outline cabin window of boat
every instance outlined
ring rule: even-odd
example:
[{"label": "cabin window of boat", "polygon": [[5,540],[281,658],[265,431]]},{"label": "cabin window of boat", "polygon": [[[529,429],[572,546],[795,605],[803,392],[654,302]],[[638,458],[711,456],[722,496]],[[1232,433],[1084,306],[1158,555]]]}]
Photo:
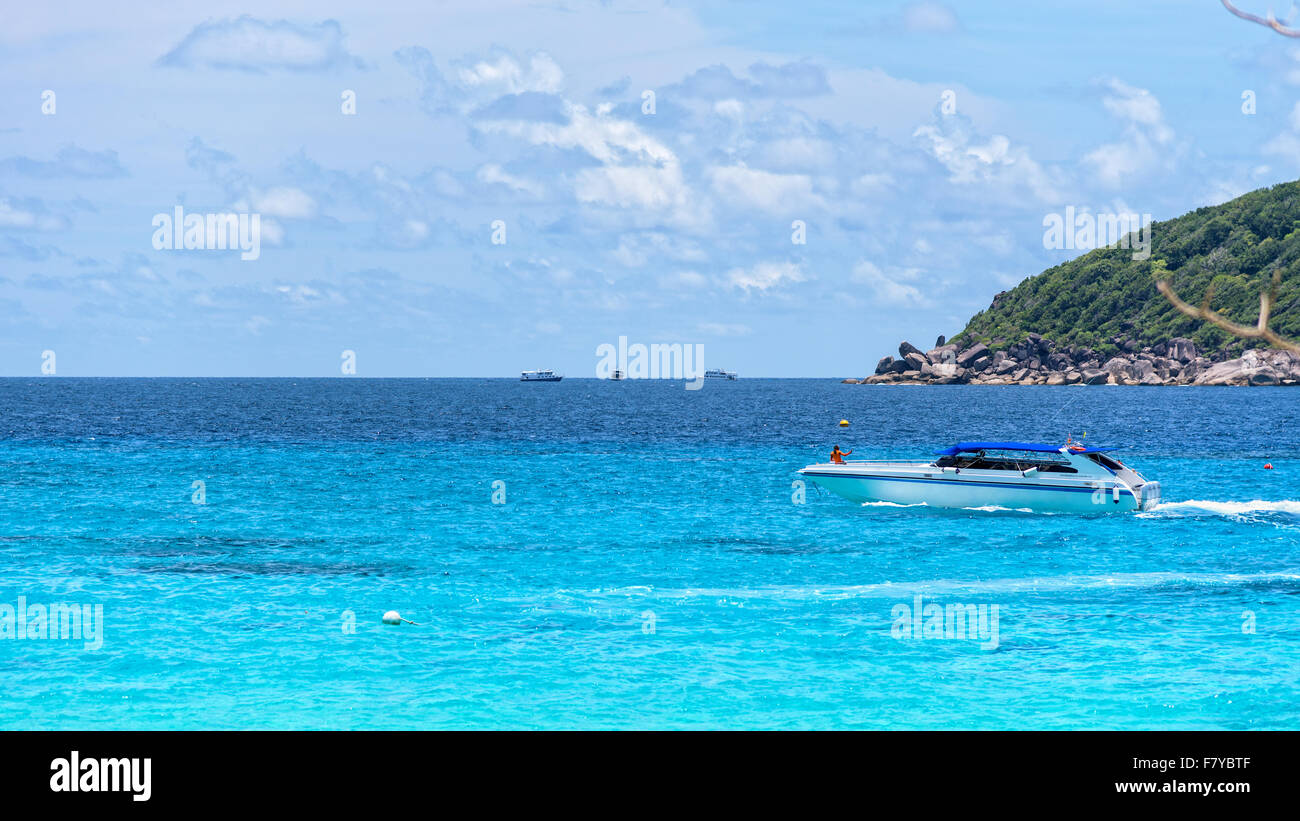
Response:
[{"label": "cabin window of boat", "polygon": [[1088,458],[1114,472],[1117,472],[1123,469],[1123,466],[1113,459],[1100,453],[1086,454]]},{"label": "cabin window of boat", "polygon": [[1025,471],[1031,469],[1036,469],[1042,472],[1077,473],[1076,469],[1069,466],[1067,459],[1059,454],[1038,452],[1000,451],[985,450],[976,452],[969,452],[943,457],[936,462],[937,467],[954,467],[963,469]]}]

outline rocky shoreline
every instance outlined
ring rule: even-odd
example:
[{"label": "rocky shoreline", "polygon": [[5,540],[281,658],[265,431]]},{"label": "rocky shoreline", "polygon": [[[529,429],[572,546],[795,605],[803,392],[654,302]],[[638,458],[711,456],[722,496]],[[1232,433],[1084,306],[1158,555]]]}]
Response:
[{"label": "rocky shoreline", "polygon": [[1087,347],[1075,346],[1061,347],[1037,334],[1029,334],[1026,339],[997,352],[980,343],[962,348],[939,337],[934,348],[925,352],[905,340],[899,347],[899,357],[887,356],[880,360],[873,375],[860,379],[844,379],[845,384],[1111,385],[1139,385],[1152,386],[1185,385],[1286,386],[1300,385],[1300,354],[1283,350],[1247,350],[1238,358],[1217,361],[1198,352],[1192,340],[1180,337],[1149,347],[1140,347],[1134,342],[1118,338],[1112,341],[1121,352],[1107,358]]}]

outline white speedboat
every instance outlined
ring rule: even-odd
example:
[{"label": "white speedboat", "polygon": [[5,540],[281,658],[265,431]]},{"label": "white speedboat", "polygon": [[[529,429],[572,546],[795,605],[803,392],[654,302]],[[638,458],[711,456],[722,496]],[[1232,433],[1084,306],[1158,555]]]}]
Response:
[{"label": "white speedboat", "polygon": [[1160,485],[1104,453],[1109,449],[1070,445],[1060,446],[1012,442],[963,442],[936,453],[937,458],[930,462],[856,460],[809,465],[798,472],[828,490],[853,502],[881,502],[951,508],[995,507],[1022,510],[1081,513],[1147,510],[1160,502]]},{"label": "white speedboat", "polygon": [[709,369],[704,374],[704,378],[711,379],[717,379],[736,380],[739,375],[735,372],[731,372],[720,369]]},{"label": "white speedboat", "polygon": [[522,371],[520,381],[529,382],[527,381],[557,382],[562,380],[563,376],[551,370],[529,370],[527,371]]}]

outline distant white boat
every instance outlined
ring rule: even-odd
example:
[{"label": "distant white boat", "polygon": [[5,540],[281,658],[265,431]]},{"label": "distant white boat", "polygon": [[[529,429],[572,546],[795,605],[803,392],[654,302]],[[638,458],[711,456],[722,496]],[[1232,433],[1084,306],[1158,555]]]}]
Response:
[{"label": "distant white boat", "polygon": [[1013,442],[963,442],[936,453],[939,458],[929,462],[873,461],[866,460],[831,462],[807,466],[798,472],[834,493],[856,503],[885,501],[895,504],[953,508],[995,507],[1079,513],[1147,510],[1161,502],[1160,482],[1150,481],[1130,467],[1104,453],[1105,449],[1067,444],[1063,446]]},{"label": "distant white boat", "polygon": [[738,376],[737,372],[732,372],[720,369],[711,369],[705,371],[704,378],[717,379],[736,380]]},{"label": "distant white boat", "polygon": [[557,382],[562,380],[563,376],[551,370],[544,370],[540,369],[522,371],[520,381],[529,382],[527,381]]},{"label": "distant white boat", "polygon": [[612,381],[623,381],[626,377],[625,373],[622,370],[614,369],[608,378],[608,379]]}]

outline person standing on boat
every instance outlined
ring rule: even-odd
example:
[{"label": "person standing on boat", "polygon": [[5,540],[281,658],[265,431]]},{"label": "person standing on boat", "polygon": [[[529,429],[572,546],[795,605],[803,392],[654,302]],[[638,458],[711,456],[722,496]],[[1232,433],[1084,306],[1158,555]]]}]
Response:
[{"label": "person standing on boat", "polygon": [[843,457],[851,455],[853,451],[843,452],[840,449],[838,445],[835,445],[830,456],[830,462],[836,464],[844,464]]}]

